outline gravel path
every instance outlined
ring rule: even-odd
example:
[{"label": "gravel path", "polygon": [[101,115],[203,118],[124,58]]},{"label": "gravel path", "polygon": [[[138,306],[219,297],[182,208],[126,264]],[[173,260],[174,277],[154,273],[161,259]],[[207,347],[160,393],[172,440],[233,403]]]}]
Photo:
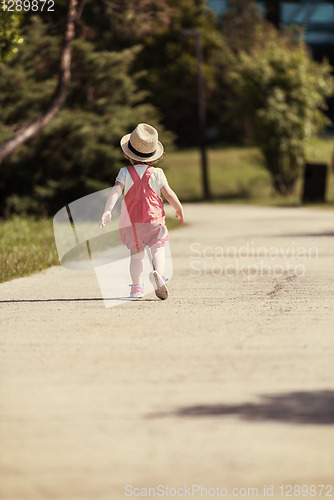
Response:
[{"label": "gravel path", "polygon": [[334,263],[333,212],[302,208],[269,208],[223,205],[189,205],[185,209],[188,225],[170,233],[174,269],[168,301],[159,301],[154,294],[111,308],[105,307],[94,271],[70,271],[56,266],[40,274],[0,284],[0,500],[116,500],[145,494],[158,497],[174,496],[174,488],[182,488],[178,495],[200,497],[202,484],[202,498],[219,498],[223,496],[252,496],[251,488],[258,488],[258,496],[263,497],[263,487],[273,488],[273,499],[290,492],[288,485],[304,485],[305,497],[319,496],[320,486],[312,495],[310,485],[325,485],[321,495],[334,495]]}]

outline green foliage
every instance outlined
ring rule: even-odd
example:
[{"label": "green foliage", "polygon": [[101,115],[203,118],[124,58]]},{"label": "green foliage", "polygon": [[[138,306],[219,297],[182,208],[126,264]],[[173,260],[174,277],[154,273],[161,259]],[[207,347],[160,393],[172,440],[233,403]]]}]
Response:
[{"label": "green foliage", "polygon": [[0,11],[0,64],[5,62],[9,60],[17,51],[19,45],[23,43],[23,39],[20,33],[20,16],[15,12],[9,12],[1,8]]},{"label": "green foliage", "polygon": [[[72,64],[72,80],[66,103],[53,121],[36,137],[20,148],[0,166],[0,213],[23,212],[53,214],[66,203],[112,184],[119,168],[124,165],[118,139],[141,122],[148,122],[157,127],[164,145],[170,148],[173,137],[161,124],[176,133],[180,144],[196,144],[198,137],[198,106],[197,101],[195,39],[182,33],[182,29],[198,29],[202,34],[208,115],[208,127],[223,130],[225,143],[232,139],[248,137],[261,148],[265,164],[272,174],[273,183],[278,191],[287,193],[292,190],[302,163],[308,137],[327,123],[321,110],[325,108],[325,98],[333,93],[333,80],[328,63],[317,64],[313,61],[302,40],[288,33],[279,33],[263,20],[255,3],[249,0],[231,0],[220,25],[212,10],[207,8],[205,0],[88,0],[79,4]],[[21,126],[29,123],[44,112],[57,85],[60,48],[66,17],[66,0],[57,0],[56,12],[27,13],[22,20],[25,42],[15,56],[0,67],[0,142],[9,138]],[[8,44],[6,57],[13,54],[14,45]],[[234,189],[235,195],[245,191],[241,180],[240,187]]]},{"label": "green foliage", "polygon": [[[73,46],[72,81],[66,103],[50,124],[36,137],[15,152],[0,168],[0,198],[2,202],[2,212],[25,211],[44,214],[54,213],[64,205],[80,197],[112,184],[123,159],[119,143],[121,136],[130,131],[140,122],[148,122],[158,127],[162,139],[167,146],[171,143],[171,135],[163,131],[159,125],[159,115],[152,105],[143,103],[145,93],[137,89],[137,75],[130,75],[130,68],[140,49],[136,46],[116,52],[104,50],[97,51],[93,42],[77,39]],[[11,136],[17,127],[30,122],[44,111],[57,84],[57,72],[61,37],[49,34],[46,25],[42,23],[39,17],[34,17],[26,29],[25,44],[12,62],[1,69],[0,90],[0,105],[2,112],[0,119],[0,142]]]},{"label": "green foliage", "polygon": [[219,38],[219,46],[212,56],[212,66],[214,70],[214,79],[215,84],[207,103],[209,119],[209,127],[213,125],[219,140],[225,144],[246,145],[252,143],[249,136],[249,126],[236,110],[235,104],[240,100],[228,76],[232,63],[230,53],[236,56],[242,51],[249,53],[262,36],[263,28],[265,21],[260,12],[259,6],[252,0],[229,0],[229,8],[223,12],[218,24],[220,29]]},{"label": "green foliage", "polygon": [[[215,76],[213,60],[214,53],[222,46],[216,17],[213,11],[206,7],[206,0],[114,0],[110,2],[96,2],[96,0],[88,0],[81,16],[80,35],[95,41],[100,50],[110,49],[118,50],[140,44],[142,48],[134,61],[133,72],[142,75],[138,82],[139,88],[147,93],[145,101],[159,110],[165,127],[177,135],[179,143],[197,144],[198,140],[198,123],[197,72],[195,48],[195,38],[182,33],[182,29],[199,29],[202,34],[207,99],[210,100],[215,86]],[[210,108],[210,121],[214,121],[220,111],[213,104]]]},{"label": "green foliage", "polygon": [[225,10],[222,16],[222,32],[225,43],[228,47],[231,50],[236,54],[241,51],[249,52],[254,45],[261,37],[265,21],[263,16],[260,12],[259,5],[253,1],[247,0],[229,0],[229,8]]},{"label": "green foliage", "polygon": [[[203,69],[205,80],[205,88],[206,100],[210,101],[216,86],[214,66],[214,56],[221,47],[221,39],[216,17],[211,9],[206,8],[206,0],[199,0],[195,2],[191,0],[167,0],[171,12],[168,26],[152,35],[144,37],[144,47],[137,60],[138,71],[148,69],[140,81],[141,88],[149,91],[149,101],[161,111],[164,125],[176,133],[180,144],[198,144],[199,133],[198,120],[197,63],[194,37],[182,33],[182,29],[198,29],[201,34],[203,49]],[[220,111],[216,106],[209,106],[208,125],[214,124]]]},{"label": "green foliage", "polygon": [[263,152],[266,168],[270,171],[274,188],[280,193],[287,194],[292,192],[305,158],[305,147],[309,138],[329,122],[322,111],[327,108],[325,99],[334,93],[334,79],[331,75],[332,67],[325,61],[318,63],[313,60],[300,34],[288,29],[281,33],[265,22],[258,38],[257,42],[249,52],[241,51],[235,54],[231,51],[228,52],[229,62],[229,81],[239,99],[233,109],[236,114],[250,125],[255,143]]}]

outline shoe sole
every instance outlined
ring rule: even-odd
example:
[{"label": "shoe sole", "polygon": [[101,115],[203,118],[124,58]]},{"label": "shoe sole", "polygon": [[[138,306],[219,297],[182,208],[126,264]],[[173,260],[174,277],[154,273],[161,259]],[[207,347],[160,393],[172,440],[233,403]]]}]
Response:
[{"label": "shoe sole", "polygon": [[157,271],[153,271],[150,275],[149,278],[154,289],[156,296],[161,300],[166,300],[168,297],[168,289],[166,285]]}]

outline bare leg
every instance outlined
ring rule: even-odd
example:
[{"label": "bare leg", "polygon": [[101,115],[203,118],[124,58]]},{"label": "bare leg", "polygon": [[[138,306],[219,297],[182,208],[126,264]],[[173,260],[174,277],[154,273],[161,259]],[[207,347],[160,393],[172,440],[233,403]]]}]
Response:
[{"label": "bare leg", "polygon": [[165,265],[165,247],[159,247],[157,248],[151,248],[152,259],[154,268],[157,271],[163,276],[164,275]]},{"label": "bare leg", "polygon": [[142,286],[143,265],[144,255],[145,255],[144,250],[137,252],[137,250],[131,250],[130,272],[131,277],[133,285]]}]

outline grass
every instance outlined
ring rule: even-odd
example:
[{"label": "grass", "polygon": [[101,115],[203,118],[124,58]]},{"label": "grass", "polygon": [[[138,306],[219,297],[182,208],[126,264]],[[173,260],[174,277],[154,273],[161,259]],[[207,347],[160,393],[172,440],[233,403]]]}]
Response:
[{"label": "grass", "polygon": [[[297,181],[295,194],[287,197],[274,195],[271,186],[269,173],[263,168],[261,154],[257,148],[249,147],[227,147],[216,149],[208,149],[209,179],[214,202],[222,201],[230,203],[248,203],[262,205],[291,206],[298,206],[301,202],[303,183],[302,175]],[[199,150],[194,149],[168,153],[160,165],[165,171],[170,184],[182,201],[199,201],[202,197],[200,162]],[[331,166],[332,162],[331,156],[333,152],[334,142],[332,138],[320,138],[316,137],[311,140],[307,148],[307,162],[324,162]],[[327,203],[316,205],[324,207],[334,207],[334,174],[333,169],[329,167],[327,190]]]},{"label": "grass", "polygon": [[[298,180],[295,194],[288,197],[274,196],[271,189],[269,173],[261,165],[261,156],[257,148],[246,148],[227,147],[208,150],[210,182],[215,202],[220,202],[283,206],[300,206],[302,187],[302,178]],[[52,219],[45,219],[37,220],[32,217],[22,217],[14,216],[10,220],[0,221],[0,283],[37,272],[59,263],[54,237]],[[166,172],[170,185],[182,201],[199,201],[202,197],[201,186],[199,152],[195,149],[170,153],[161,161],[161,166]],[[324,162],[331,166],[334,141],[328,138],[313,138],[307,149],[307,160],[311,162]],[[325,204],[311,205],[322,208],[334,208],[334,173],[331,167],[328,174],[327,194],[327,200]],[[168,218],[167,223],[169,230],[178,227],[178,220],[174,218]]]},{"label": "grass", "polygon": [[28,275],[42,270],[46,268],[59,263],[58,257],[55,245],[53,230],[52,220],[47,219],[37,220],[31,217],[21,217],[15,216],[8,220],[4,221],[0,223],[0,283],[16,278]]}]

